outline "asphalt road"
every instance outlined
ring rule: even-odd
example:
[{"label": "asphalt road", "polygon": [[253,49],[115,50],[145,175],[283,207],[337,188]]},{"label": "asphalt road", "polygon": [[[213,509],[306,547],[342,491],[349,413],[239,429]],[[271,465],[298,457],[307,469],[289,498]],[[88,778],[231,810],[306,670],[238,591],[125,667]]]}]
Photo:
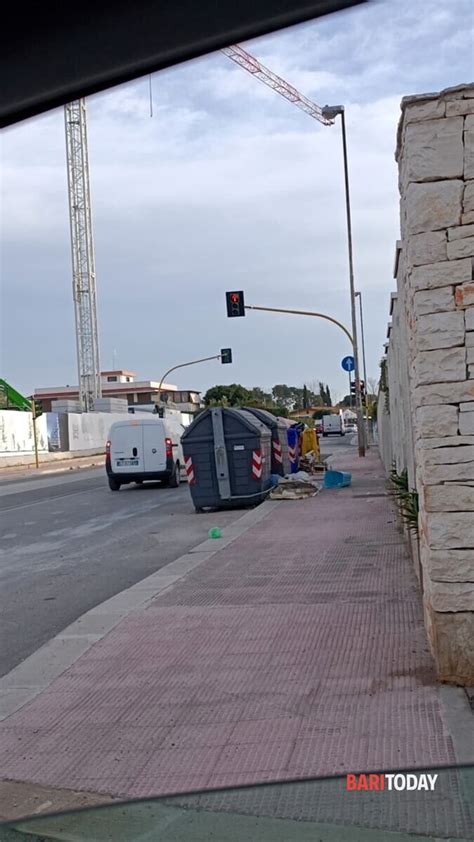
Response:
[{"label": "asphalt road", "polygon": [[156,484],[124,487],[117,494],[109,491],[103,468],[78,472],[0,481],[0,675],[4,674],[89,609],[161,568],[205,539],[210,526],[225,526],[243,515],[239,510],[198,515],[194,512],[187,484],[182,484],[179,489],[167,489]]}]

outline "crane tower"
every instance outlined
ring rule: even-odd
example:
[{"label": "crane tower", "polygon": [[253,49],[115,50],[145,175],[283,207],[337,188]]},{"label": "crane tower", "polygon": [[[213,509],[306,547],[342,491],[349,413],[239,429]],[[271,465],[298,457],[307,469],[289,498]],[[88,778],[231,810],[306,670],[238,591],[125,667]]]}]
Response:
[{"label": "crane tower", "polygon": [[65,122],[67,169],[72,261],[73,291],[80,401],[83,411],[89,411],[93,409],[95,399],[101,397],[101,386],[97,318],[96,291],[96,280],[90,193],[87,134],[86,105],[83,98],[65,105]]}]

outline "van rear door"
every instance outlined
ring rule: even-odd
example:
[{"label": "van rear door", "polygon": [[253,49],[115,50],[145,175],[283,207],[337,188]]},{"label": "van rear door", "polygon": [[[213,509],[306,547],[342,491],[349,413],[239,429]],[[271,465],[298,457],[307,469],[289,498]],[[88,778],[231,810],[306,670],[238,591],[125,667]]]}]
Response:
[{"label": "van rear door", "polygon": [[143,448],[145,467],[144,469],[146,473],[151,473],[164,472],[167,467],[166,451],[165,432],[163,421],[159,420],[142,421],[143,429]]},{"label": "van rear door", "polygon": [[110,436],[111,446],[111,468],[114,474],[141,474],[144,470],[143,447],[143,428],[139,420],[136,420],[115,424],[111,430]]}]

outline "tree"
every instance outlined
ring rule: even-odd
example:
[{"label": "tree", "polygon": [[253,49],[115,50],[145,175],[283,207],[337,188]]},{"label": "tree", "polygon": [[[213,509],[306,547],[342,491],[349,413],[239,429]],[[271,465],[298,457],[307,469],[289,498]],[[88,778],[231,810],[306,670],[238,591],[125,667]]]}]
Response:
[{"label": "tree", "polygon": [[303,389],[299,389],[296,387],[285,384],[276,384],[272,390],[272,394],[274,402],[283,405],[289,410],[302,408],[303,404]]},{"label": "tree", "polygon": [[272,414],[277,417],[288,417],[289,411],[285,406],[279,405],[273,405],[272,407],[268,406],[254,407],[264,409]]},{"label": "tree", "polygon": [[275,403],[279,403],[284,406],[288,409],[292,409],[294,404],[294,397],[292,393],[292,389],[285,384],[278,384],[272,387],[272,396]]},{"label": "tree", "polygon": [[332,406],[330,390],[328,385],[320,381],[319,384],[319,392],[323,407],[324,406]]},{"label": "tree", "polygon": [[239,384],[232,384],[228,385],[218,385],[209,389],[204,396],[204,402],[206,406],[217,405],[224,405],[235,406],[242,405],[249,402],[251,393],[244,387]]},{"label": "tree", "polygon": [[252,404],[256,403],[265,407],[272,406],[273,402],[272,394],[264,391],[261,387],[256,386],[249,390],[250,396],[249,402]]}]

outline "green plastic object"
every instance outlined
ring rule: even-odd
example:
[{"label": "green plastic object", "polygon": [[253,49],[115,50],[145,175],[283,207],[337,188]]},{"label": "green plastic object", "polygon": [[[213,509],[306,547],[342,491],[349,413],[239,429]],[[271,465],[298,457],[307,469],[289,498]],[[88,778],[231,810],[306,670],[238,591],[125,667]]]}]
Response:
[{"label": "green plastic object", "polygon": [[210,529],[208,533],[208,537],[211,539],[218,539],[222,537],[222,534],[220,528],[216,527],[214,527]]}]

